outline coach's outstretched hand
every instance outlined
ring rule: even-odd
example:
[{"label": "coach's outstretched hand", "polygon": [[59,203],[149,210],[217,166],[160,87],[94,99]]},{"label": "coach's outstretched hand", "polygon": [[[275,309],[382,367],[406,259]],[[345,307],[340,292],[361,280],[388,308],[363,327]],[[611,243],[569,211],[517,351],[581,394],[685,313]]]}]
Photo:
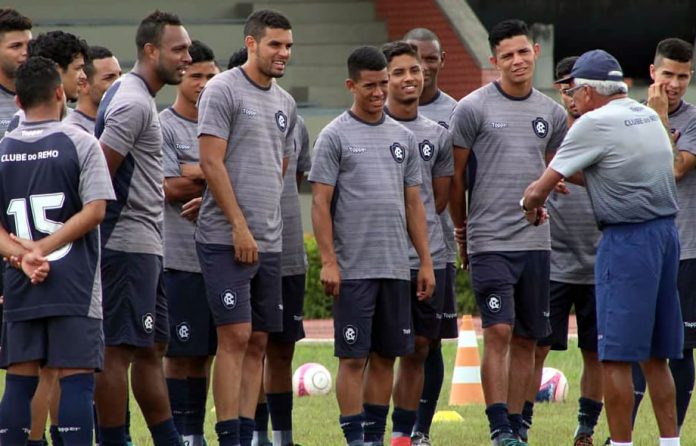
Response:
[{"label": "coach's outstretched hand", "polygon": [[45,280],[50,270],[50,265],[47,259],[41,251],[36,242],[20,238],[13,234],[10,234],[11,239],[28,251],[21,257],[21,268],[25,274],[31,281],[32,284],[39,284]]},{"label": "coach's outstretched hand", "polygon": [[258,247],[256,242],[248,227],[244,226],[245,227],[235,227],[233,230],[233,244],[235,252],[235,260],[240,263],[247,264],[252,264],[258,262]]}]

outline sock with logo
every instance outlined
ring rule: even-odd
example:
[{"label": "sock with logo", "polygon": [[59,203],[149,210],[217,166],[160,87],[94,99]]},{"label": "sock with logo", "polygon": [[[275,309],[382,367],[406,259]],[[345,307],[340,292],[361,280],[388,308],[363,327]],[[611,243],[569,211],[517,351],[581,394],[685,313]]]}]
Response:
[{"label": "sock with logo", "polygon": [[218,438],[219,446],[240,446],[239,432],[240,430],[240,423],[239,419],[230,419],[228,420],[216,422],[215,429]]},{"label": "sock with logo", "polygon": [[64,442],[68,444],[91,444],[93,439],[93,417],[92,404],[94,397],[95,378],[93,373],[80,373],[61,378],[60,383],[61,396],[59,406],[59,424],[60,434]]},{"label": "sock with logo", "polygon": [[186,426],[188,398],[188,380],[182,379],[167,378],[166,381],[173,420],[177,430],[182,436],[188,434],[186,431]]},{"label": "sock with logo", "polygon": [[642,400],[644,396],[646,389],[646,383],[645,378],[639,364],[634,362],[632,365],[632,374],[634,390],[634,405],[632,415],[632,427],[635,423],[635,420]]},{"label": "sock with logo", "polygon": [[282,392],[280,393],[270,393],[266,395],[271,420],[273,435],[273,443],[282,445],[293,444],[292,431],[293,392]]},{"label": "sock with logo", "polygon": [[530,401],[525,401],[523,406],[522,415],[523,422],[524,426],[527,430],[531,429],[533,422],[534,402]]},{"label": "sock with logo", "polygon": [[674,379],[676,394],[677,416],[678,426],[682,426],[684,422],[694,387],[695,376],[694,359],[693,349],[684,349],[682,359],[671,359],[669,363],[672,375]]},{"label": "sock with logo", "polygon": [[206,411],[206,407],[208,388],[207,379],[204,377],[187,377],[188,385],[188,412],[186,418],[186,426],[185,430],[191,435],[200,436],[204,434],[204,426]]},{"label": "sock with logo", "polygon": [[122,426],[110,427],[108,428],[99,426],[100,446],[123,446],[126,442],[126,426],[124,425]]},{"label": "sock with logo", "polygon": [[362,446],[364,442],[363,424],[366,419],[364,413],[348,416],[339,416],[339,422],[348,446]]},{"label": "sock with logo", "polygon": [[41,439],[43,440],[27,440],[26,445],[27,446],[47,446],[48,444],[45,439]]},{"label": "sock with logo", "polygon": [[62,446],[64,445],[62,437],[59,431],[59,429],[58,425],[51,425],[49,429],[49,433],[51,440],[51,442],[52,446]]},{"label": "sock with logo", "polygon": [[27,439],[27,431],[30,427],[31,423],[31,400],[38,384],[38,376],[24,376],[7,373],[5,377],[5,385],[4,394],[0,403],[0,443],[8,445],[17,444],[24,444]]},{"label": "sock with logo", "polygon": [[364,440],[366,444],[375,443],[381,444],[384,436],[389,409],[389,405],[378,405],[365,403],[363,406],[365,420],[364,427]]},{"label": "sock with logo", "polygon": [[253,433],[255,428],[255,424],[253,419],[239,416],[239,421],[240,425],[239,432],[240,446],[251,446],[251,442],[253,437]]},{"label": "sock with logo", "polygon": [[503,403],[496,403],[488,406],[485,411],[489,422],[489,426],[491,434],[491,439],[494,439],[501,435],[506,434],[511,435],[513,432],[508,416],[508,411],[507,404]]},{"label": "sock with logo", "polygon": [[595,427],[599,419],[604,403],[583,397],[580,397],[578,401],[579,402],[578,423],[578,427],[576,432],[576,436],[581,433],[588,435],[593,435]]},{"label": "sock with logo", "polygon": [[428,435],[436,409],[444,378],[444,366],[441,345],[436,346],[431,346],[429,353],[424,364],[424,375],[423,390],[417,412],[417,419],[414,430]]},{"label": "sock with logo", "polygon": [[255,416],[254,420],[255,424],[252,441],[252,446],[266,445],[270,442],[268,436],[268,420],[269,422],[268,404],[264,402],[258,404],[255,412]]},{"label": "sock with logo", "polygon": [[172,446],[181,444],[181,439],[174,423],[173,417],[162,422],[152,426],[148,426],[155,446]]},{"label": "sock with logo", "polygon": [[392,438],[405,437],[411,438],[410,437],[417,415],[415,410],[409,410],[398,407],[395,407],[392,413]]}]

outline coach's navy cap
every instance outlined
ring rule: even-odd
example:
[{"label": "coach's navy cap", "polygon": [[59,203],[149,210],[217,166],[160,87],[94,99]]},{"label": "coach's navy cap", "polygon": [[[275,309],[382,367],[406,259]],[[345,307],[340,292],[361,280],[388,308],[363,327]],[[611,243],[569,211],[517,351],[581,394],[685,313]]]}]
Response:
[{"label": "coach's navy cap", "polygon": [[556,83],[569,83],[573,78],[578,78],[603,81],[607,80],[614,81],[624,81],[622,69],[618,61],[612,55],[601,49],[597,49],[586,52],[579,57],[575,63],[571,72],[568,76],[555,82]]}]

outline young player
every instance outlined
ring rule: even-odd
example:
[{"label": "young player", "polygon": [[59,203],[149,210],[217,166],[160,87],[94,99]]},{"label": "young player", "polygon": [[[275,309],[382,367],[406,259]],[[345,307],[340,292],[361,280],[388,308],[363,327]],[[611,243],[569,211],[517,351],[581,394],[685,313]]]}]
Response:
[{"label": "young player", "polygon": [[31,32],[32,26],[32,21],[12,8],[0,9],[0,138],[2,137],[18,108],[15,102],[15,76],[17,68],[26,61],[28,54],[28,44],[32,36]]},{"label": "young player", "polygon": [[177,15],[156,10],[141,21],[136,34],[138,60],[132,71],[115,82],[107,91],[99,107],[95,129],[106,158],[115,187],[117,200],[109,205],[102,228],[102,272],[104,296],[105,368],[98,376],[95,397],[102,445],[125,444],[125,430],[129,367],[134,396],[141,408],[155,445],[177,444],[180,440],[172,418],[162,366],[162,359],[169,337],[166,299],[163,290],[162,245],[161,226],[164,204],[162,158],[162,136],[154,96],[166,84],[179,84],[191,59],[187,51],[191,42]]}]

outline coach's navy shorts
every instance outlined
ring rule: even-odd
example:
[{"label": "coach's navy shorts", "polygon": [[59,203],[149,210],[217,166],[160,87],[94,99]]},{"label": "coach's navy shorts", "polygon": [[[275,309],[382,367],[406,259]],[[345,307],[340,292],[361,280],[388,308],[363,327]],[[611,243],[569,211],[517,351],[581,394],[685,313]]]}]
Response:
[{"label": "coach's navy shorts", "polygon": [[169,327],[166,295],[164,289],[162,257],[154,254],[129,253],[102,248],[101,271],[103,294],[104,328],[105,342],[107,346],[128,345],[138,347],[152,347],[155,342],[166,344],[169,340]]},{"label": "coach's navy shorts", "polygon": [[574,305],[577,323],[578,335],[578,345],[581,350],[597,352],[597,326],[595,292],[595,286],[591,284],[574,284],[551,281],[550,286],[550,321],[553,332],[547,337],[538,341],[539,346],[550,346],[552,350],[567,350],[569,317],[572,308]]},{"label": "coach's navy shorts", "polygon": [[411,306],[414,330],[415,335],[434,340],[440,339],[445,289],[446,273],[445,269],[434,270],[436,285],[432,296],[428,299],[419,301],[417,297],[417,282],[418,270],[411,270]]},{"label": "coach's navy shorts", "polygon": [[303,314],[305,290],[305,274],[282,276],[282,293],[283,315],[283,328],[281,332],[269,334],[271,340],[278,342],[293,343],[305,338],[305,334],[303,324]]},{"label": "coach's navy shorts", "polygon": [[550,334],[549,309],[550,251],[502,251],[473,254],[469,257],[471,280],[477,303],[481,313],[483,328],[498,324],[506,324],[514,327],[514,334],[525,338],[542,339]]},{"label": "coach's navy shorts", "polygon": [[684,332],[677,288],[677,280],[679,261],[679,242],[674,218],[661,218],[642,223],[605,226],[599,245],[595,269],[597,302],[598,332],[598,352],[600,361],[613,361],[638,362],[652,358],[682,358]]},{"label": "coach's navy shorts", "polygon": [[7,321],[2,323],[2,345],[0,351],[0,366],[7,369],[10,365],[33,361],[40,361],[43,366],[54,368],[92,369],[101,370],[103,366],[104,356],[104,336],[101,319],[94,319],[82,316],[57,316],[23,321]]},{"label": "coach's navy shorts", "polygon": [[456,265],[453,263],[448,263],[446,267],[445,287],[444,292],[443,314],[440,337],[442,339],[454,339],[458,338],[459,330],[457,312],[456,292],[455,288],[456,274]]},{"label": "coach's navy shorts", "polygon": [[341,281],[339,296],[334,302],[333,306],[335,349],[335,356],[341,358],[366,358],[371,351],[386,357],[404,356],[412,353],[414,348],[414,338],[411,311],[410,282],[406,280],[388,279],[360,279]]},{"label": "coach's navy shorts", "polygon": [[686,259],[679,262],[678,284],[678,288],[680,299],[680,304],[684,326],[684,349],[691,349],[696,348],[696,259]]},{"label": "coach's navy shorts", "polygon": [[209,306],[216,326],[251,322],[253,331],[278,332],[282,330],[283,316],[281,289],[281,253],[259,253],[259,261],[254,264],[242,264],[235,261],[234,247],[228,245],[196,243],[199,260],[204,278]]},{"label": "coach's navy shorts", "polygon": [[216,331],[208,305],[206,292],[202,274],[198,273],[168,269],[164,273],[164,283],[168,302],[170,339],[166,356],[173,357],[208,356],[215,354],[217,345]]}]

